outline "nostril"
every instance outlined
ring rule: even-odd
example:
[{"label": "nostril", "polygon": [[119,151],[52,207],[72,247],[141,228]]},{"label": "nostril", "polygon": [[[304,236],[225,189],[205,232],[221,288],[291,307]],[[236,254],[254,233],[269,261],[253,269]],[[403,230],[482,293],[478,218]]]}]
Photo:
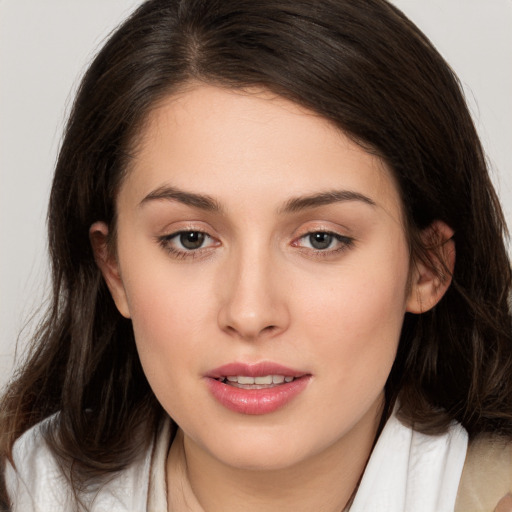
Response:
[{"label": "nostril", "polygon": [[264,327],[260,329],[252,329],[248,326],[241,325],[241,326],[226,325],[224,329],[228,334],[240,336],[240,337],[253,340],[265,335],[270,335],[274,333],[280,329],[277,325],[269,325]]}]

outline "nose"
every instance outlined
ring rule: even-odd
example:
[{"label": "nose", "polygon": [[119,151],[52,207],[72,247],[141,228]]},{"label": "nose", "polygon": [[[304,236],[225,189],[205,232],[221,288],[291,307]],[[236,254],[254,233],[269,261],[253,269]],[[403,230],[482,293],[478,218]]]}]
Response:
[{"label": "nose", "polygon": [[246,340],[254,340],[264,337],[272,337],[286,330],[290,321],[286,286],[279,268],[268,252],[261,251],[257,254],[254,250],[251,254],[234,256],[231,261],[227,262],[220,282],[221,298],[218,316],[219,327],[232,336]]}]

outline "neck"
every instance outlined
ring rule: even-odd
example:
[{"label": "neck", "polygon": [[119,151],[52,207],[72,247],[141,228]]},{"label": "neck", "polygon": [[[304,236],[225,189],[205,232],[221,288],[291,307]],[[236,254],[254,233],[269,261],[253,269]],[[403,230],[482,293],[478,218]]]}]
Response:
[{"label": "neck", "polygon": [[[270,512],[276,510],[294,512],[341,512],[349,505],[357,488],[375,441],[382,411],[380,402],[377,407],[368,412],[355,427],[327,449],[293,465],[282,469],[264,470],[250,470],[233,467],[225,464],[200,447],[185,435],[179,435],[175,442],[183,443],[178,456],[182,458],[183,476],[187,481],[185,487],[194,497],[183,497],[183,502],[189,503],[193,501],[196,505],[197,512],[233,512],[241,510],[248,512]],[[171,488],[173,489],[177,489],[175,480]]]}]

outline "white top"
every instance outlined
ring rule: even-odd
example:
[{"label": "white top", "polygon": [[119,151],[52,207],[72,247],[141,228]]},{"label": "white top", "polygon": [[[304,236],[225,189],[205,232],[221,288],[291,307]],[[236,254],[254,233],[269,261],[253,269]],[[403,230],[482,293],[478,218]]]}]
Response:
[{"label": "white top", "polygon": [[[403,425],[393,414],[386,424],[372,453],[350,512],[453,512],[467,449],[467,433],[459,424],[453,424],[445,435],[433,436],[421,434]],[[128,468],[112,477],[100,487],[90,488],[83,500],[89,512],[167,512],[168,504],[173,512],[202,510],[188,485],[185,473],[180,430],[171,448],[169,482],[176,482],[176,492],[171,491],[169,504],[167,503],[166,480],[166,460],[169,452],[170,420],[162,424],[153,446]],[[16,443],[14,449],[15,472],[9,463],[6,469],[6,485],[13,504],[13,512],[68,512],[73,509],[73,493],[56,460],[42,439],[41,432],[46,421],[27,431]]]}]

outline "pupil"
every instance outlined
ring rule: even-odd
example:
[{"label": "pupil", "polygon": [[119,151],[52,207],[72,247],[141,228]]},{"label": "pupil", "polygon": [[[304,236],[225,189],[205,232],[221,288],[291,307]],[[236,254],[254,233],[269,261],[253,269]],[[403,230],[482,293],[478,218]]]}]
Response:
[{"label": "pupil", "polygon": [[204,241],[205,236],[204,233],[198,232],[186,232],[180,234],[180,242],[185,248],[190,249],[197,249],[201,247]]},{"label": "pupil", "polygon": [[333,236],[327,233],[317,232],[319,233],[314,233],[310,235],[310,242],[313,248],[320,250],[323,249],[327,249],[331,244]]}]

